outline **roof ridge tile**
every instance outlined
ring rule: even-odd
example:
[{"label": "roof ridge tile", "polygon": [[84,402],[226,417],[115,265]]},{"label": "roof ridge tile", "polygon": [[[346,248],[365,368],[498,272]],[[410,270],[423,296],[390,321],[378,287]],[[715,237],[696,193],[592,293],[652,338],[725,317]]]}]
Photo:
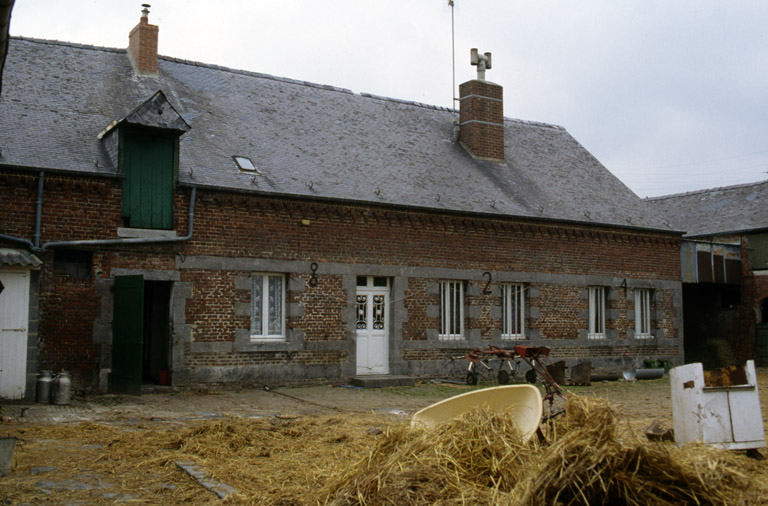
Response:
[{"label": "roof ridge tile", "polygon": [[[235,68],[176,57],[163,55],[158,55],[158,59],[170,62],[200,67],[253,77],[291,84],[301,85],[314,88],[360,96],[365,98],[369,98],[440,111],[445,111],[458,114],[459,109],[432,104],[374,94],[366,92],[355,93],[350,89],[284,77],[253,71]],[[11,38],[39,43],[46,44],[117,53],[126,53],[128,49],[111,48],[103,46],[88,45],[63,41],[30,38],[21,36],[12,36]],[[504,121],[519,123],[538,127],[551,128],[565,131],[564,127],[558,125],[535,121],[512,118],[504,116]]]},{"label": "roof ridge tile", "polygon": [[10,39],[43,44],[48,45],[56,45],[75,48],[102,51],[116,53],[127,53],[127,48],[115,48],[64,41],[45,39],[13,35],[15,36],[10,36]]},{"label": "roof ridge tile", "polygon": [[768,179],[760,181],[724,186],[710,188],[672,194],[653,197],[646,197],[644,201],[656,201],[700,194],[711,193],[718,191],[729,191],[768,183]]}]

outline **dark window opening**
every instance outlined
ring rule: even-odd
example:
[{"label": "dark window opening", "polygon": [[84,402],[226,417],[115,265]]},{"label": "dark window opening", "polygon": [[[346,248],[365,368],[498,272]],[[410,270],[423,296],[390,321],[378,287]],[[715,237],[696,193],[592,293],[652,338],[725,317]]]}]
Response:
[{"label": "dark window opening", "polygon": [[768,233],[760,233],[758,234],[753,234],[748,237],[749,244],[750,260],[752,270],[764,270],[768,269]]},{"label": "dark window opening", "polygon": [[723,286],[719,293],[719,303],[721,309],[730,309],[741,306],[741,290],[740,286]]},{"label": "dark window opening", "polygon": [[385,288],[389,286],[389,278],[382,276],[356,276],[356,285],[359,287],[383,287]]},{"label": "dark window opening", "polygon": [[54,253],[54,272],[58,274],[66,274],[75,279],[86,279],[91,277],[93,257],[93,252],[89,251],[75,250],[65,250],[57,249]]},{"label": "dark window opening", "polygon": [[759,317],[759,321],[756,323],[763,324],[768,324],[768,298],[765,298],[760,305]]}]

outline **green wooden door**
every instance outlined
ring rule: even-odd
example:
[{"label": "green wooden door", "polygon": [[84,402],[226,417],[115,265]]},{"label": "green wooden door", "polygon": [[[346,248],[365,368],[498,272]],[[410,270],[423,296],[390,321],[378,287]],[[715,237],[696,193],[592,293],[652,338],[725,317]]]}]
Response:
[{"label": "green wooden door", "polygon": [[140,395],[141,391],[142,377],[143,315],[144,279],[141,275],[115,277],[114,290],[112,361],[112,371],[110,377],[110,388],[111,392],[135,395]]},{"label": "green wooden door", "polygon": [[171,229],[173,225],[173,195],[175,139],[156,135],[146,135],[134,132],[125,133],[123,153],[123,172],[127,175],[123,187],[122,215],[129,219],[130,226],[136,228]]},{"label": "green wooden door", "polygon": [[755,365],[758,367],[768,367],[768,324],[758,324],[756,327],[756,333],[755,337],[756,341],[756,356]]}]

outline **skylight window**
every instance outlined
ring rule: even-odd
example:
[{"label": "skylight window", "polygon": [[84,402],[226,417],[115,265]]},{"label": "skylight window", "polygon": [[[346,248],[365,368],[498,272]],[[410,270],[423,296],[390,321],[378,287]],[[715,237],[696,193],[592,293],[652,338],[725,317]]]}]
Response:
[{"label": "skylight window", "polygon": [[250,158],[243,156],[233,155],[233,159],[236,165],[241,172],[247,172],[251,173],[260,174],[253,163]]}]

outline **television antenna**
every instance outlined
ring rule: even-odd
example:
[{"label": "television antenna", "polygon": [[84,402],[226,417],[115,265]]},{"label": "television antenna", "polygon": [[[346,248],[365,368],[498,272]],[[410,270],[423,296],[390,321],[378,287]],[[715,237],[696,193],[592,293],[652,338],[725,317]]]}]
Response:
[{"label": "television antenna", "polygon": [[453,131],[454,141],[458,140],[459,128],[459,119],[457,116],[457,106],[456,87],[455,82],[456,78],[455,71],[455,34],[454,11],[454,0],[448,0],[448,4],[451,9],[451,30],[452,52],[452,100],[451,104],[452,108],[454,133]]},{"label": "television antenna", "polygon": [[452,49],[452,97],[453,103],[455,106],[455,99],[456,101],[455,92],[455,40],[454,17],[454,0],[448,0],[448,4],[451,8],[451,27]]}]

